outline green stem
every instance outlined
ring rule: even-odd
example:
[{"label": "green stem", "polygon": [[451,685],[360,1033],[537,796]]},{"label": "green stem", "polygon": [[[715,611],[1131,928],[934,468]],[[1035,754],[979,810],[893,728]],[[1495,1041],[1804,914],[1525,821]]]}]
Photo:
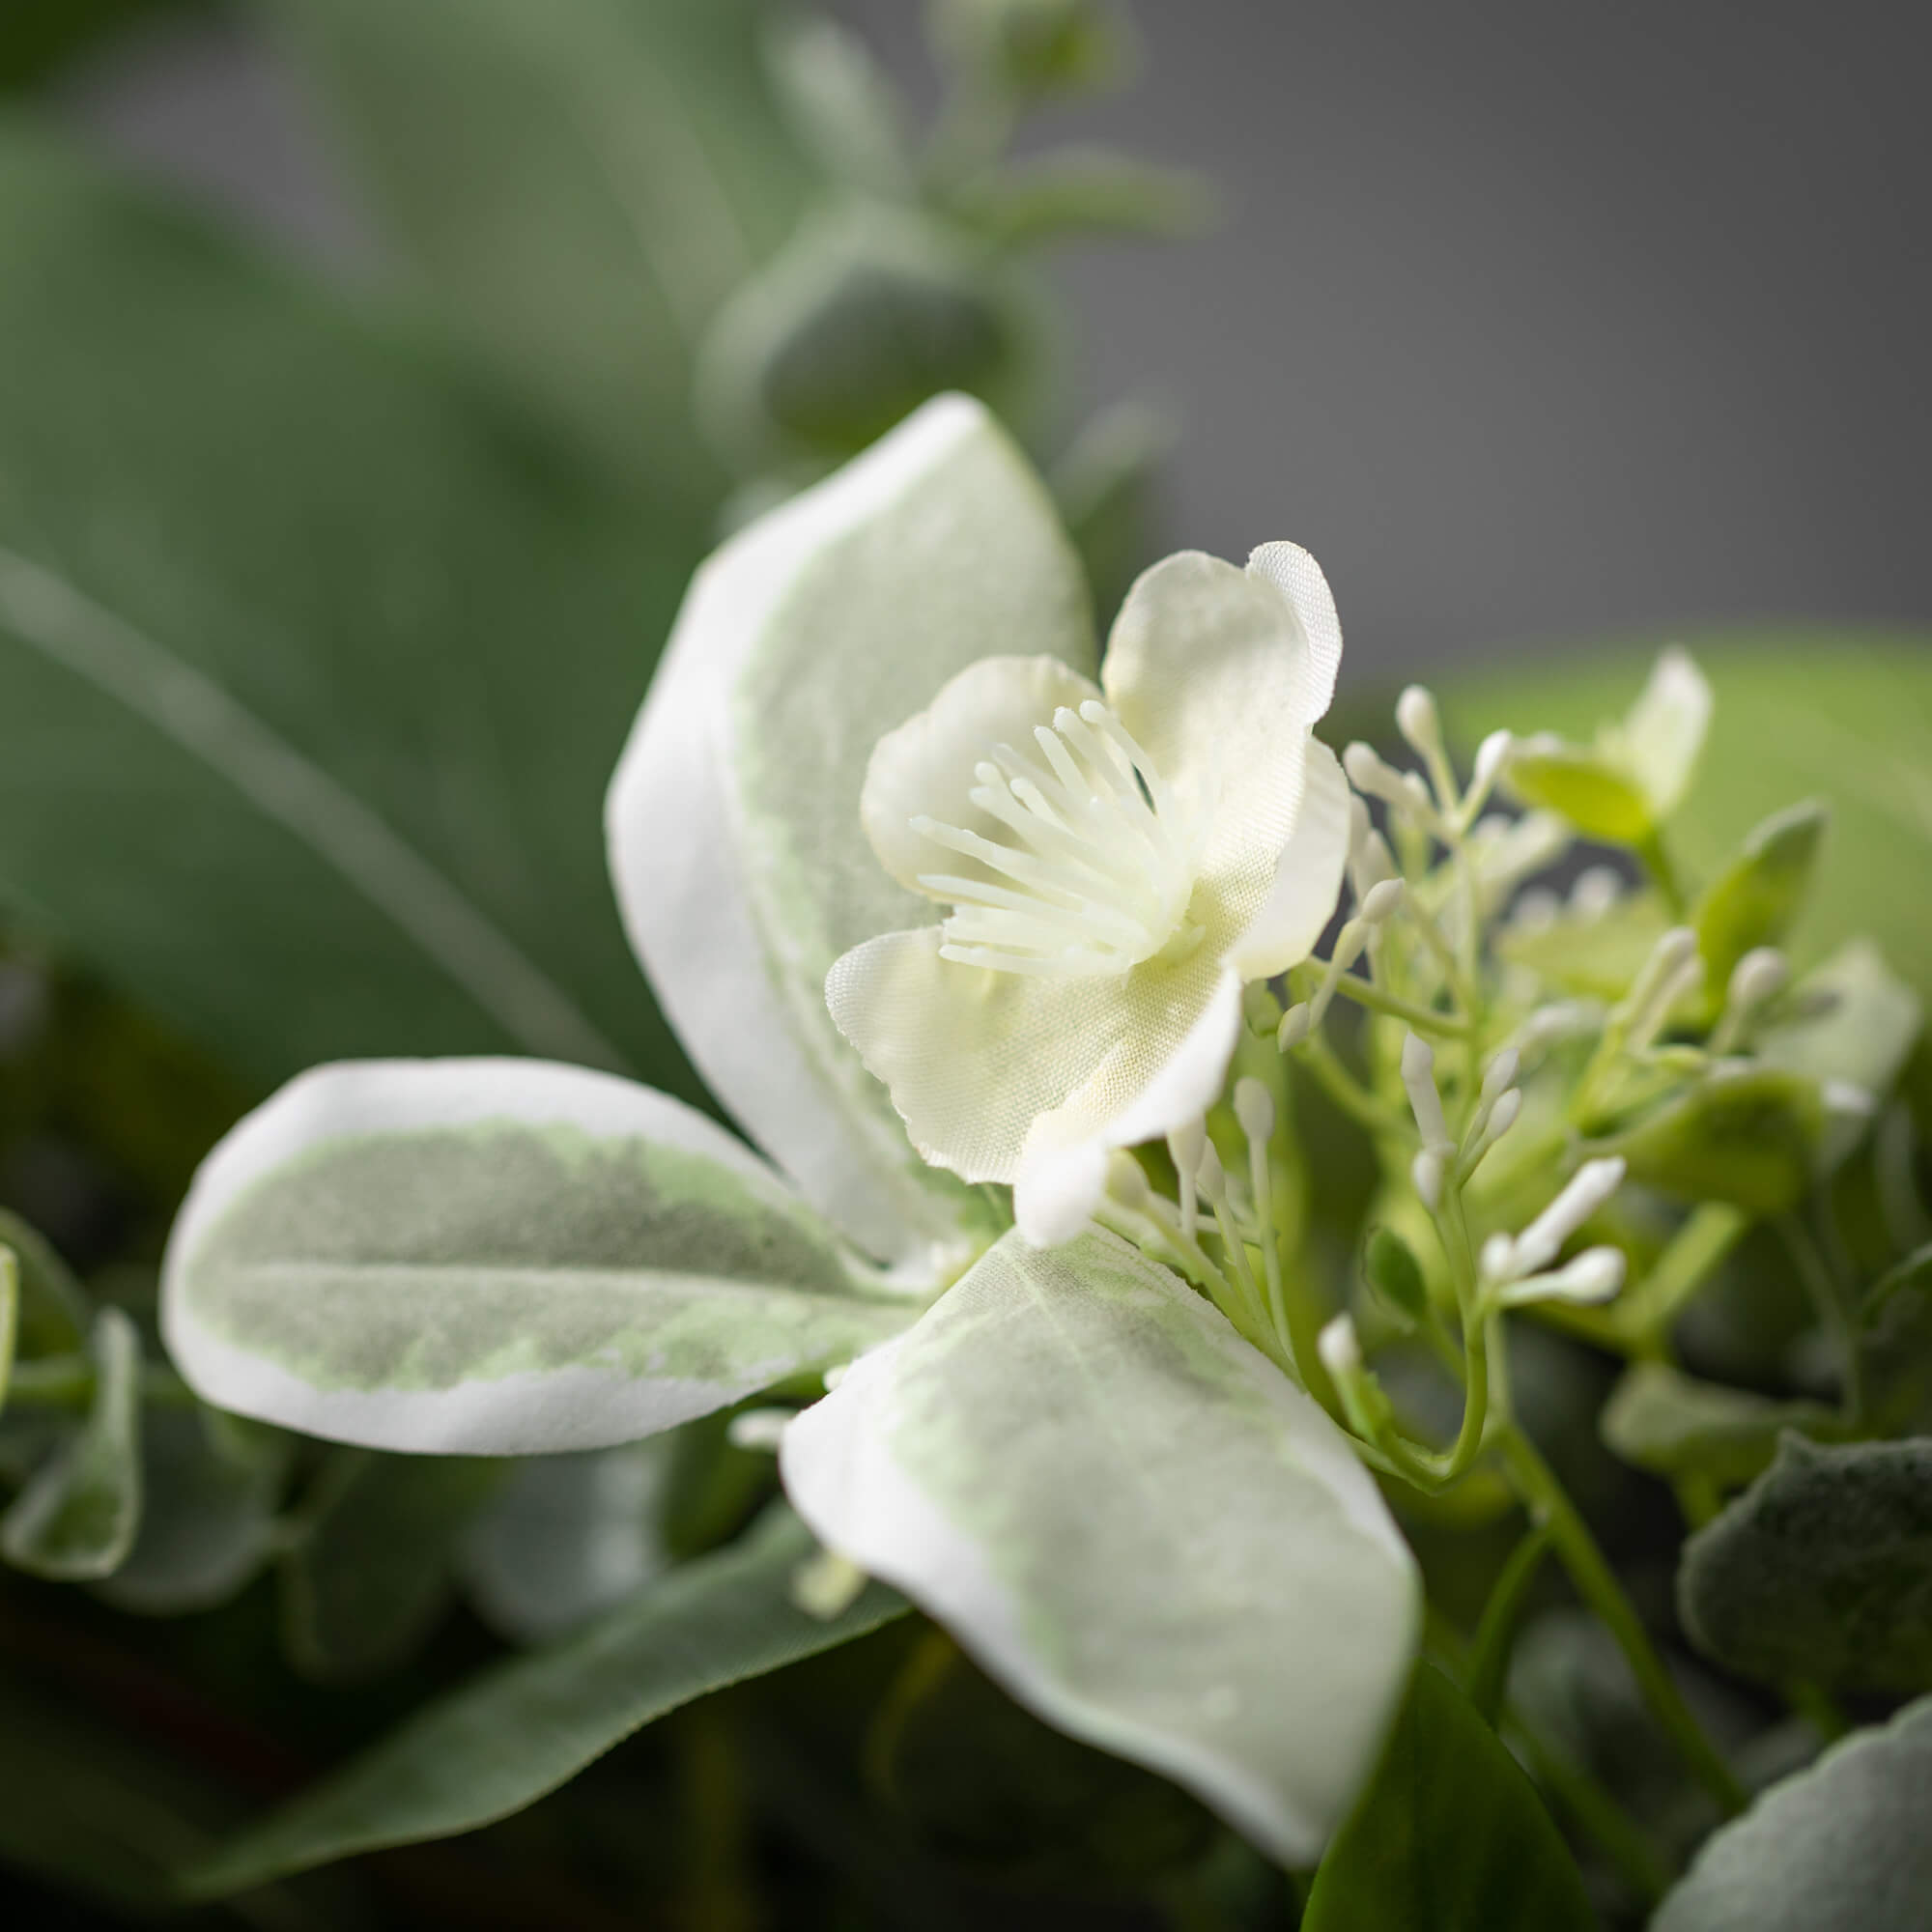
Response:
[{"label": "green stem", "polygon": [[1401,1137],[1414,1143],[1407,1120],[1361,1087],[1320,1033],[1313,1033],[1294,1050],[1305,1067],[1341,1109],[1373,1135]]},{"label": "green stem", "polygon": [[1615,1312],[1614,1324],[1628,1338],[1632,1352],[1651,1353],[1668,1331],[1680,1311],[1742,1239],[1752,1224],[1745,1210],[1719,1202],[1702,1205],[1688,1217],[1644,1278],[1625,1293]]},{"label": "green stem", "polygon": [[1622,1651],[1652,1712],[1696,1776],[1729,1816],[1741,1812],[1748,1803],[1747,1792],[1704,1732],[1653,1647],[1645,1630],[1583,1520],[1536,1448],[1513,1422],[1498,1430],[1495,1439],[1509,1474],[1532,1520],[1548,1528],[1553,1547],[1579,1594],[1605,1624]]},{"label": "green stem", "polygon": [[1593,1776],[1541,1739],[1511,1712],[1505,1714],[1505,1735],[1523,1746],[1534,1776],[1583,1833],[1594,1841],[1629,1888],[1646,1907],[1657,1905],[1668,1889],[1674,1876],[1643,1829],[1615,1797]]},{"label": "green stem", "polygon": [[1463,1679],[1471,1702],[1493,1729],[1502,1706],[1510,1658],[1520,1615],[1530,1585],[1550,1544],[1549,1529],[1545,1525],[1532,1528],[1518,1544],[1493,1585],[1474,1635]]},{"label": "green stem", "polygon": [[1470,1021],[1460,1015],[1441,1012],[1401,998],[1351,973],[1343,973],[1334,983],[1336,993],[1377,1012],[1404,1020],[1413,1028],[1460,1039],[1471,1035]]},{"label": "green stem", "polygon": [[1653,828],[1634,843],[1634,849],[1652,878],[1673,922],[1683,922],[1688,912],[1688,901],[1676,869],[1668,854],[1660,830]]}]

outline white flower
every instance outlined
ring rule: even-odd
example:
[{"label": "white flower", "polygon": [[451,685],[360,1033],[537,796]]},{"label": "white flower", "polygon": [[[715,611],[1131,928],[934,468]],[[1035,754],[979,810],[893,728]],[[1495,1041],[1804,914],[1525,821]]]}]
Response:
[{"label": "white flower", "polygon": [[1171,556],[1139,579],[1115,624],[1098,687],[1053,658],[987,657],[955,675],[922,713],[879,742],[865,779],[862,821],[882,867],[904,887],[952,909],[939,924],[871,938],[836,961],[826,982],[832,1016],[890,1094],[923,1157],[972,1181],[1012,1182],[1021,1232],[1044,1245],[1077,1234],[1100,1194],[1109,1151],[1159,1136],[1199,1116],[1220,1092],[1240,1023],[1240,987],[1306,958],[1336,903],[1349,844],[1348,788],[1333,754],[1310,735],[1330,702],[1342,642],[1332,599],[1316,562],[1294,545],[1259,548],[1244,570],[1195,552]]}]

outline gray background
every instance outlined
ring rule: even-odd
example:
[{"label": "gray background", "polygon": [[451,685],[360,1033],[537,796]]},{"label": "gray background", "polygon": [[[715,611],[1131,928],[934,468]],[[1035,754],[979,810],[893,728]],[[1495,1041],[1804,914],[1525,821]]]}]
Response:
[{"label": "gray background", "polygon": [[[1061,115],[1049,133],[1106,139],[1212,175],[1229,204],[1225,226],[1187,249],[1086,249],[1061,271],[1078,317],[1086,399],[1143,393],[1171,404],[1183,429],[1168,490],[1170,535],[1232,555],[1275,535],[1304,541],[1329,568],[1358,667],[1406,667],[1486,646],[1794,618],[1923,625],[1932,620],[1927,346],[1932,340],[1932,167],[1925,135],[1926,33],[1905,5],[1432,3],[1428,0],[1142,0],[1146,71],[1127,96]],[[293,85],[243,34],[206,27],[144,40],[65,82],[64,110],[106,142],[355,271],[370,251]],[[920,88],[928,85],[911,0],[835,0]]]}]

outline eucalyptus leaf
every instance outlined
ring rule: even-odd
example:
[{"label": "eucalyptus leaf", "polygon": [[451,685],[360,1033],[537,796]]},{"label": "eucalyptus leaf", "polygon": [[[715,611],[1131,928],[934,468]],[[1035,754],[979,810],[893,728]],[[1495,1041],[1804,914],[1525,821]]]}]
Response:
[{"label": "eucalyptus leaf", "polygon": [[454,1600],[455,1551],[471,1520],[506,1473],[500,1464],[483,1459],[379,1456],[365,1451],[344,1451],[333,1456],[318,1481],[303,1528],[283,1560],[281,1596],[285,1650],[298,1669],[320,1682],[346,1683],[367,1680],[409,1658],[428,1638]]},{"label": "eucalyptus leaf", "polygon": [[1781,943],[1801,911],[1814,871],[1829,815],[1816,802],[1804,802],[1780,811],[1752,830],[1735,861],[1704,892],[1691,915],[1706,971],[1706,993],[1720,1000],[1734,967],[1748,951]]},{"label": "eucalyptus leaf", "polygon": [[1302,1922],[1303,1932],[1371,1932],[1371,1928],[1426,1927],[1435,1932],[1591,1932],[1597,1923],[1575,1862],[1527,1776],[1467,1699],[1434,1665],[1420,1664],[1376,1776],[1318,1868]]},{"label": "eucalyptus leaf", "polygon": [[1682,1200],[1726,1202],[1764,1216],[1786,1210],[1807,1194],[1827,1126],[1815,1082],[1774,1067],[1748,1066],[1716,1073],[1632,1128],[1595,1144],[1593,1151],[1622,1155],[1631,1177]]},{"label": "eucalyptus leaf", "polygon": [[904,1611],[903,1600],[873,1584],[837,1617],[820,1620],[793,1602],[793,1577],[814,1545],[791,1512],[776,1507],[740,1543],[681,1567],[652,1591],[615,1609],[562,1643],[508,1661],[415,1713],[384,1740],[236,1841],[188,1878],[190,1892],[209,1898],[246,1889],[270,1879],[358,1853],[472,1831],[534,1803],[647,1723],[697,1696],[849,1641]]},{"label": "eucalyptus leaf", "polygon": [[116,1308],[103,1308],[96,1318],[89,1344],[95,1386],[87,1415],[33,1475],[0,1520],[0,1557],[13,1567],[56,1580],[83,1580],[109,1576],[129,1552],[141,1512],[140,1340],[131,1319]]},{"label": "eucalyptus leaf", "polygon": [[1926,1832],[1926,1793],[1932,1789],[1932,1698],[1920,1698],[1883,1727],[1855,1731],[1807,1769],[1773,1786],[1746,1815],[1714,1833],[1652,1922],[1651,1932],[1922,1932],[1932,1892],[1932,1833]]},{"label": "eucalyptus leaf", "polygon": [[519,1460],[466,1534],[458,1556],[463,1584],[471,1605],[491,1627],[514,1642],[530,1645],[559,1638],[655,1581],[670,1564],[662,1522],[677,1443],[666,1434],[641,1443]]},{"label": "eucalyptus leaf", "polygon": [[670,495],[707,503],[722,493],[722,479],[695,433],[688,407],[693,349],[718,306],[789,232],[811,182],[768,96],[758,42],[769,9],[758,0],[272,0],[292,45],[319,81],[329,120],[345,138],[391,244],[453,324],[554,408],[615,464]]},{"label": "eucalyptus leaf", "polygon": [[955,395],[931,402],[864,455],[730,539],[696,576],[606,804],[611,869],[627,926],[668,1012],[713,1092],[817,1207],[875,1257],[908,1264],[928,1280],[970,1260],[995,1227],[981,1196],[919,1159],[884,1087],[863,1068],[827,1012],[824,977],[838,956],[866,939],[925,923],[930,906],[884,871],[860,825],[859,796],[874,747],[988,650],[1054,657],[1091,672],[1096,654],[1081,568],[1043,485],[983,406]]},{"label": "eucalyptus leaf", "polygon": [[305,1433],[394,1450],[504,1455],[593,1447],[633,1439],[732,1403],[795,1374],[838,1362],[903,1328],[918,1307],[864,1267],[761,1161],[711,1122],[668,1097],[605,1074],[526,1061],[356,1062],[311,1071],[243,1121],[205,1162],[171,1236],[163,1272],[163,1334],[181,1371],[210,1402]]},{"label": "eucalyptus leaf", "polygon": [[1628,1367],[1600,1414],[1603,1440],[1622,1461],[1663,1477],[1701,1475],[1724,1489],[1748,1483],[1773,1462],[1779,1433],[1788,1428],[1814,1437],[1832,1433],[1838,1421],[1835,1412],[1816,1403],[1776,1400],[1755,1392],[1699,1379],[1665,1362],[1640,1361]]},{"label": "eucalyptus leaf", "polygon": [[142,1508],[139,1528],[128,1556],[114,1574],[96,1586],[96,1594],[117,1609],[146,1615],[174,1616],[214,1607],[237,1595],[274,1555],[280,1539],[276,1512],[293,1455],[290,1438],[202,1407],[156,1405],[145,1410],[142,1428]]},{"label": "eucalyptus leaf", "polygon": [[1059,1250],[1035,1250],[1009,1234],[903,1337],[859,1359],[828,1397],[790,1423],[780,1455],[787,1494],[827,1546],[908,1592],[1016,1699],[1064,1732],[1170,1776],[1284,1862],[1310,1862],[1369,1775],[1415,1653],[1418,1595],[1414,1566],[1369,1476],[1326,1415],[1188,1286],[1113,1237],[1089,1235]]},{"label": "eucalyptus leaf", "polygon": [[32,720],[0,767],[0,897],[254,1086],[344,1052],[519,1050],[688,1078],[628,955],[609,901],[596,828],[600,788],[696,549],[695,524],[639,502],[440,350],[250,253],[238,238],[71,157],[44,134],[0,127],[0,715]]},{"label": "eucalyptus leaf", "polygon": [[1741,1496],[1687,1543],[1678,1577],[1678,1605],[1686,1630],[1702,1651],[1740,1674],[1774,1683],[1799,1679],[1853,1689],[1916,1690],[1932,1683],[1932,1438],[1821,1446],[1786,1434],[1771,1467]]}]

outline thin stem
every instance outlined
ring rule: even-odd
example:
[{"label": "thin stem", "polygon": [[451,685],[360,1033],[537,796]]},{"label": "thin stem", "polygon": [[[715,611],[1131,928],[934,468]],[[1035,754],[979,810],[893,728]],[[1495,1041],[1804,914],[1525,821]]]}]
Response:
[{"label": "thin stem", "polygon": [[1464,1683],[1471,1701],[1492,1728],[1496,1724],[1503,1701],[1509,1661],[1523,1602],[1551,1541],[1548,1525],[1533,1527],[1520,1542],[1500,1572],[1481,1615],[1464,1672]]},{"label": "thin stem", "polygon": [[1749,1796],[1704,1731],[1653,1647],[1639,1618],[1583,1520],[1536,1448],[1513,1422],[1498,1429],[1495,1439],[1512,1481],[1534,1520],[1548,1527],[1553,1548],[1582,1598],[1605,1624],[1622,1651],[1654,1716],[1673,1741],[1689,1767],[1729,1816],[1744,1811]]},{"label": "thin stem", "polygon": [[1402,1115],[1361,1087],[1320,1033],[1314,1033],[1294,1049],[1304,1065],[1336,1104],[1372,1134],[1412,1139],[1410,1124]]},{"label": "thin stem", "polygon": [[1459,1039],[1469,1038],[1472,1030],[1470,1023],[1464,1016],[1437,1011],[1393,995],[1354,974],[1344,972],[1335,981],[1336,993],[1363,1007],[1383,1014],[1401,1019],[1413,1028]]}]

